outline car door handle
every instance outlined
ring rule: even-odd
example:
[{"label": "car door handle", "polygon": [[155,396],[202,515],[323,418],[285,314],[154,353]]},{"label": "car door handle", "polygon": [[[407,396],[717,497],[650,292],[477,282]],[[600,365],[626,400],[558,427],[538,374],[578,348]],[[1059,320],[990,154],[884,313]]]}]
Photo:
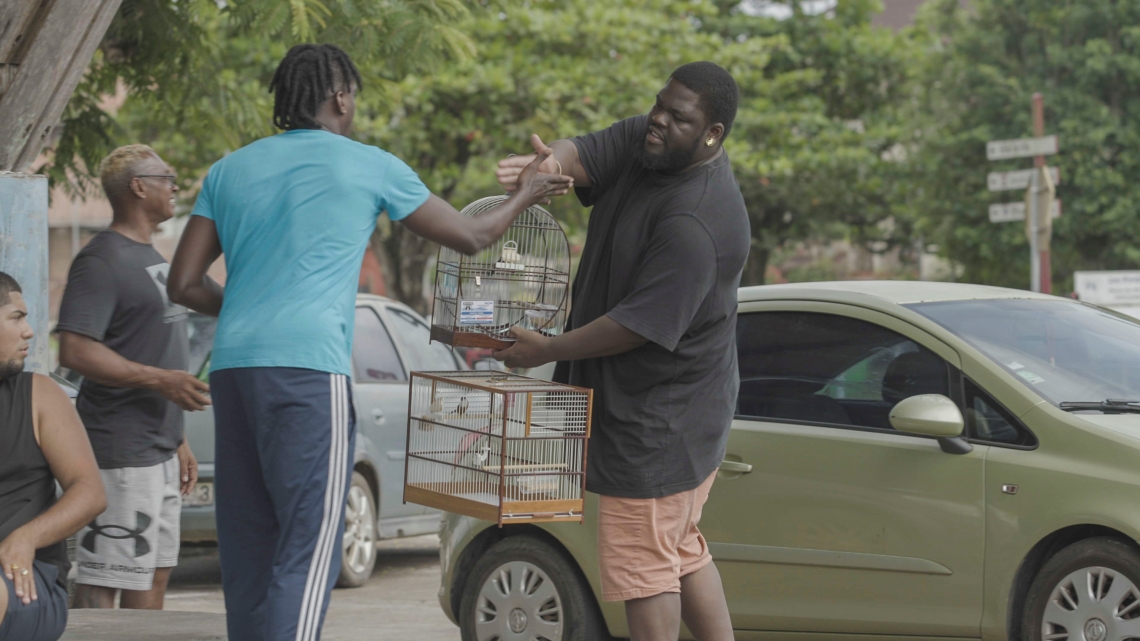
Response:
[{"label": "car door handle", "polygon": [[382,409],[377,408],[372,410],[371,414],[375,425],[383,425],[386,420],[385,415]]},{"label": "car door handle", "polygon": [[753,469],[753,465],[737,461],[723,460],[720,466],[720,471],[723,472],[745,474],[751,473]]}]

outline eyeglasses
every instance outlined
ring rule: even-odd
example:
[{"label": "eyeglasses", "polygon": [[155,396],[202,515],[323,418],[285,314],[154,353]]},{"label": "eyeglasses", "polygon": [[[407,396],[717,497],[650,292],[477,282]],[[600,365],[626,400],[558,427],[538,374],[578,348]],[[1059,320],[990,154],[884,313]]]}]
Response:
[{"label": "eyeglasses", "polygon": [[137,175],[134,177],[141,178],[146,178],[150,177],[157,178],[164,178],[168,179],[169,183],[172,188],[176,185],[176,180],[177,176],[172,174],[157,174],[155,175]]}]

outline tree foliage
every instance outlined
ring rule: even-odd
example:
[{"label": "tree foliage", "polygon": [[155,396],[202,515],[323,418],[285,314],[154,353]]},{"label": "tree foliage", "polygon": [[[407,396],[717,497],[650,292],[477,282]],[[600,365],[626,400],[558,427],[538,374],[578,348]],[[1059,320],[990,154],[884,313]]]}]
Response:
[{"label": "tree foliage", "polygon": [[[180,172],[186,187],[192,186],[210,164],[228,152],[274,131],[269,116],[273,99],[267,92],[269,79],[288,47],[301,42],[335,42],[351,54],[365,73],[365,82],[376,92],[409,73],[429,71],[443,62],[469,59],[474,53],[474,40],[455,27],[469,16],[469,8],[460,0],[243,0],[125,0],[65,113],[63,134],[43,171],[56,181],[78,181],[81,187],[90,186],[90,172],[110,149],[127,141],[145,141],[156,147]],[[126,100],[117,114],[108,113],[105,97],[126,91]]]},{"label": "tree foliage", "polygon": [[762,284],[768,259],[776,249],[802,241],[850,240],[878,253],[909,246],[904,184],[907,168],[899,153],[909,142],[906,126],[902,126],[909,102],[912,61],[918,50],[908,38],[871,25],[872,16],[882,9],[878,0],[840,0],[834,11],[824,15],[807,15],[799,2],[792,2],[792,18],[781,20],[747,15],[725,1],[707,28],[739,46],[720,50],[719,60],[731,70],[743,89],[738,123],[726,145],[731,154],[752,223],[753,244],[744,284]]},{"label": "tree foliage", "polygon": [[[734,0],[515,0],[465,6],[457,0],[239,0],[219,9],[214,0],[127,0],[68,110],[65,133],[48,168],[54,177],[81,176],[114,144],[148,141],[178,169],[188,194],[210,164],[226,153],[272,132],[268,80],[289,45],[306,40],[340,44],[355,58],[366,87],[358,102],[356,138],[391,151],[414,167],[433,191],[460,207],[476,198],[500,192],[493,178],[493,163],[510,153],[528,153],[531,132],[550,140],[601,129],[621,118],[647,111],[672,70],[685,62],[705,59],[720,63],[733,73],[743,90],[739,115],[727,145],[752,218],[753,252],[745,283],[761,283],[771,251],[795,242],[846,238],[880,251],[908,244],[907,164],[899,161],[899,151],[910,145],[902,119],[910,99],[910,64],[917,50],[911,40],[869,25],[878,0],[841,0],[830,15],[807,15],[794,0],[792,17],[784,21],[750,15]],[[383,224],[373,239],[391,293],[422,310],[435,248],[398,225]],[[550,205],[577,245],[582,243],[587,212],[568,196]],[[121,88],[129,95],[115,115],[102,110],[103,97]]]},{"label": "tree foliage", "polygon": [[1130,152],[1140,140],[1140,4],[1110,0],[1059,2],[1048,0],[972,0],[967,11],[955,0],[938,0],[925,10],[922,27],[931,37],[919,76],[923,108],[915,122],[925,136],[913,161],[917,187],[914,198],[919,231],[962,269],[963,280],[1018,287],[1028,283],[1028,241],[1018,224],[991,224],[986,216],[989,203],[1021,200],[1021,192],[988,193],[985,173],[1030,167],[1029,160],[986,162],[985,141],[1032,136],[1031,97],[1035,91],[1045,95],[1046,132],[1059,135],[1061,154],[1049,160],[1063,173],[1057,196],[1063,200],[1063,216],[1054,223],[1054,282],[1063,290],[1069,287],[1073,270],[1140,268],[1140,186],[1128,179],[1140,170],[1140,160]]}]

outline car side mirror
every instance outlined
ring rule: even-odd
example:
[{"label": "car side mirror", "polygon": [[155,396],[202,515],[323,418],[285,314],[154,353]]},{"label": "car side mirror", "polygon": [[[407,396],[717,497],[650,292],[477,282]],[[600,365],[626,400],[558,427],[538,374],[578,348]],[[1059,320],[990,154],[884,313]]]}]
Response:
[{"label": "car side mirror", "polygon": [[962,438],[964,427],[964,421],[961,411],[953,401],[945,396],[937,394],[926,394],[913,396],[903,400],[892,408],[889,418],[892,427],[901,432],[937,438],[944,452],[963,454],[972,451],[972,446]]}]

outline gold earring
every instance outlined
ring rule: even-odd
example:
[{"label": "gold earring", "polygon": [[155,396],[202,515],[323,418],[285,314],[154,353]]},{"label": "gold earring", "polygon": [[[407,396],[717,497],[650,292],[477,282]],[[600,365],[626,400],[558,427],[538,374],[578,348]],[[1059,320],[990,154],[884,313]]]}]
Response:
[{"label": "gold earring", "polygon": [[712,147],[715,143],[715,138],[709,137],[706,141],[706,145]]}]

